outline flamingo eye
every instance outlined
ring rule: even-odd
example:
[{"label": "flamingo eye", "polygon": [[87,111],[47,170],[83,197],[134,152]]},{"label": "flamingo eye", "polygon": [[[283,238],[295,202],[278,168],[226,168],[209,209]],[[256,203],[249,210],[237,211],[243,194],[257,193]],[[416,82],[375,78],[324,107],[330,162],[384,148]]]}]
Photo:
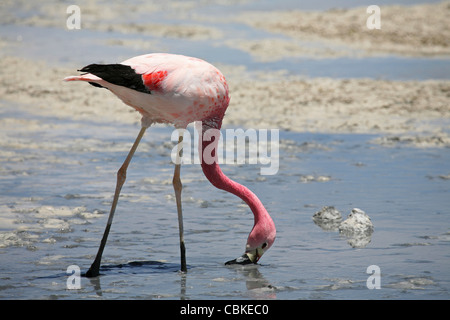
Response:
[{"label": "flamingo eye", "polygon": [[261,248],[263,249],[267,247],[267,243],[266,242],[264,243],[263,244]]}]

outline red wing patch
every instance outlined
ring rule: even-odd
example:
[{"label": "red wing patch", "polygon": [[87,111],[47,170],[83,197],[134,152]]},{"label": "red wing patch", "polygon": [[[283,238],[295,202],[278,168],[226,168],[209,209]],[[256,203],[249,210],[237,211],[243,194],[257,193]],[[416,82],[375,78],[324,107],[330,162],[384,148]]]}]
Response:
[{"label": "red wing patch", "polygon": [[155,72],[144,74],[142,76],[144,84],[150,91],[157,91],[160,89],[161,83],[164,80],[168,73],[167,71],[159,71]]}]

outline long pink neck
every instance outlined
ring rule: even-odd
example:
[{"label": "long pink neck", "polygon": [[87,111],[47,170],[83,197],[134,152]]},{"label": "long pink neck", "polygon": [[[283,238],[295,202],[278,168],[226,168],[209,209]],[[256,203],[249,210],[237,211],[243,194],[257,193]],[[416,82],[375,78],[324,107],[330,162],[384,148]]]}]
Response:
[{"label": "long pink neck", "polygon": [[216,187],[229,192],[237,196],[247,203],[254,215],[254,221],[255,225],[263,218],[270,218],[264,206],[256,195],[246,187],[232,180],[225,175],[219,167],[217,155],[218,136],[212,137],[210,141],[206,141],[202,138],[205,132],[211,129],[219,131],[221,124],[221,120],[219,123],[215,122],[213,124],[204,122],[202,128],[202,134],[200,134],[199,146],[201,146],[201,151],[200,156],[202,157],[201,162],[202,170],[209,181]]}]

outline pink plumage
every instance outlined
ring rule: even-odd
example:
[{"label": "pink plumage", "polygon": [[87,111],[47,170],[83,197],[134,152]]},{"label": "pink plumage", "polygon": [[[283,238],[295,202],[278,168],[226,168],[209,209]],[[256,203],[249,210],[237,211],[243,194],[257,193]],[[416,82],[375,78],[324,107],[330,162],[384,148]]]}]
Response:
[{"label": "pink plumage", "polygon": [[[214,139],[202,139],[207,130],[219,130],[226,110],[229,104],[228,85],[222,73],[212,65],[200,59],[180,55],[155,53],[138,56],[119,63],[106,65],[92,64],[81,69],[82,75],[66,77],[64,81],[85,81],[95,86],[107,88],[126,104],[132,107],[142,115],[142,128],[127,158],[118,173],[118,179],[113,203],[105,232],[96,258],[86,276],[98,276],[101,258],[112,221],[121,188],[125,180],[127,167],[146,129],[154,123],[165,123],[172,124],[177,128],[186,128],[188,124],[197,121],[203,121],[199,144],[202,149],[216,150],[218,142]],[[256,195],[247,188],[225,176],[217,163],[217,155],[213,152],[214,161],[201,161],[204,174],[215,187],[237,195],[248,204],[254,215],[254,225],[249,235],[244,255],[226,264],[235,264],[256,263],[265,251],[271,247],[275,239],[276,231],[273,221]],[[181,203],[180,165],[176,164],[173,181],[176,197],[180,232],[181,270],[186,271]],[[202,160],[205,152],[201,152]]]},{"label": "pink plumage", "polygon": [[156,53],[138,56],[121,62],[121,65],[130,66],[141,79],[142,83],[147,87],[151,94],[134,90],[122,85],[113,84],[98,76],[90,73],[79,76],[65,77],[66,82],[75,80],[92,82],[108,89],[122,100],[126,104],[134,108],[142,114],[143,125],[148,126],[155,122],[173,124],[178,128],[185,128],[190,123],[214,117],[222,118],[229,103],[228,86],[224,77],[220,71],[212,65],[202,60],[181,55]]}]

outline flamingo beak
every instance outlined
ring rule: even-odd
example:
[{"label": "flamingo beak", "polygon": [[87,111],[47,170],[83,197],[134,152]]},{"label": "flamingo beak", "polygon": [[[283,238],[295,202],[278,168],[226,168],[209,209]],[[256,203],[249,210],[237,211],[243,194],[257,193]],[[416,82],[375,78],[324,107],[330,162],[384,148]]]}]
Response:
[{"label": "flamingo beak", "polygon": [[262,255],[264,251],[256,249],[247,251],[241,256],[233,260],[231,260],[225,263],[225,265],[229,265],[238,264],[242,265],[251,264],[256,264]]}]

